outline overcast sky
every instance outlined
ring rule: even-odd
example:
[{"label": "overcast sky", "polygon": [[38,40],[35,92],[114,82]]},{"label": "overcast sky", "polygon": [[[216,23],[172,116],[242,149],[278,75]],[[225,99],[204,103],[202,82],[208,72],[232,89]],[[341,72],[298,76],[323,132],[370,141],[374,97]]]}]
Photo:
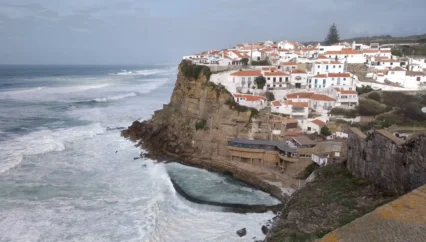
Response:
[{"label": "overcast sky", "polygon": [[262,40],[292,40],[296,41],[323,40],[330,25],[335,21],[342,38],[371,35],[389,34],[396,36],[426,33],[426,0],[254,0],[88,0],[0,0],[0,64],[117,64],[178,63],[183,55],[197,52],[208,49],[218,49],[230,47],[237,43]]}]

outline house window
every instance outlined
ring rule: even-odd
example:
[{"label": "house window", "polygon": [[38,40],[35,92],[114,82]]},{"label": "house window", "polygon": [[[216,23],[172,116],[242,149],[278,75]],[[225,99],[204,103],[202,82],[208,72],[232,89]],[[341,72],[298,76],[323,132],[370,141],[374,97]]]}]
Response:
[{"label": "house window", "polygon": [[273,87],[276,87],[276,85],[273,85]]},{"label": "house window", "polygon": [[417,77],[416,80],[419,81],[421,80],[421,77]]},{"label": "house window", "polygon": [[282,77],[280,77],[279,80],[279,82],[282,82]]},{"label": "house window", "polygon": [[270,80],[270,77],[268,77],[267,80]]},{"label": "house window", "polygon": [[393,65],[393,62],[391,62],[390,65]]},{"label": "house window", "polygon": [[276,78],[274,76],[273,80],[274,84],[276,82]]},{"label": "house window", "polygon": [[334,78],[332,78],[332,81],[334,81]]},{"label": "house window", "polygon": [[338,68],[341,68],[341,65],[339,65]]},{"label": "house window", "polygon": [[286,82],[288,82],[288,77],[285,78]]},{"label": "house window", "polygon": [[333,65],[333,69],[334,68],[337,66]]},{"label": "house window", "polygon": [[346,78],[343,78],[344,81],[346,81]]},{"label": "house window", "polygon": [[323,85],[325,88],[326,84],[326,79],[323,79]]},{"label": "house window", "polygon": [[279,86],[280,87],[282,87],[281,83]]},{"label": "house window", "polygon": [[319,68],[320,68],[319,64],[318,67]]},{"label": "house window", "polygon": [[316,78],[315,81],[315,86],[317,84],[318,80]]}]

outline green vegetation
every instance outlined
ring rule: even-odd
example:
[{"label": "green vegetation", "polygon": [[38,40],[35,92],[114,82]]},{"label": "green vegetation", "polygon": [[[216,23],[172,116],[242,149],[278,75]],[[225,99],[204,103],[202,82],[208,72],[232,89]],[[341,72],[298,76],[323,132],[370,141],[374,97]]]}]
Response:
[{"label": "green vegetation", "polygon": [[250,119],[253,118],[257,117],[259,115],[259,111],[257,109],[239,105],[233,98],[229,99],[224,103],[227,105],[233,110],[235,110],[239,112],[246,112],[250,111]]},{"label": "green vegetation", "polygon": [[241,61],[245,67],[246,66],[247,66],[249,62],[249,59],[247,58],[242,58]]},{"label": "green vegetation", "polygon": [[374,90],[370,87],[372,86],[366,86],[362,85],[362,87],[356,87],[356,92],[357,90],[358,95],[361,95],[365,93],[368,93]]},{"label": "green vegetation", "polygon": [[335,24],[334,22],[333,24],[330,28],[327,36],[324,42],[325,42],[325,45],[330,45],[334,44],[339,43],[340,39],[339,33]]},{"label": "green vegetation", "polygon": [[390,110],[385,106],[387,105],[383,105],[378,102],[371,99],[360,99],[359,101],[359,105],[358,110],[359,114],[363,116],[374,116],[385,112]]},{"label": "green vegetation", "polygon": [[265,95],[268,101],[274,101],[275,99],[275,97],[273,93],[268,91],[265,93]]},{"label": "green vegetation", "polygon": [[360,115],[356,109],[348,109],[338,108],[334,108],[330,110],[330,114],[337,116],[344,116],[346,118],[354,118]]},{"label": "green vegetation", "polygon": [[321,134],[325,136],[330,136],[332,134],[328,127],[327,126],[323,126],[321,129]]},{"label": "green vegetation", "polygon": [[420,56],[425,56],[426,54],[426,39],[423,40],[425,41],[421,44],[412,46],[402,46],[392,49],[392,53],[393,55],[402,56],[413,56],[411,55]]},{"label": "green vegetation", "polygon": [[185,77],[192,79],[197,79],[200,75],[202,73],[206,76],[207,80],[209,80],[212,73],[211,74],[210,68],[206,66],[193,64],[192,62],[188,60],[185,60],[181,62],[180,67]]},{"label": "green vegetation", "polygon": [[207,121],[205,120],[201,120],[197,122],[196,121],[195,126],[196,130],[198,130],[205,129],[206,127]]},{"label": "green vegetation", "polygon": [[382,99],[380,94],[377,92],[373,92],[369,94],[368,93],[367,98],[374,100],[378,102],[381,102],[381,98]]},{"label": "green vegetation", "polygon": [[[366,180],[355,177],[341,164],[335,164],[319,168],[315,172],[317,178],[295,193],[287,205],[275,227],[270,230],[270,241],[282,242],[287,241],[312,241],[322,237],[329,232],[342,226],[356,219],[373,210],[379,206],[395,199],[397,195],[385,190],[378,188]],[[312,234],[303,232],[307,230],[313,231],[309,228],[316,228]],[[287,216],[291,213],[298,216]]]},{"label": "green vegetation", "polygon": [[263,89],[264,85],[265,87],[266,82],[266,78],[263,76],[259,76],[255,78],[254,82],[257,86],[258,89]]},{"label": "green vegetation", "polygon": [[262,60],[258,61],[252,61],[251,64],[253,66],[266,66],[270,65],[270,64],[268,60]]},{"label": "green vegetation", "polygon": [[313,172],[320,167],[319,166],[319,165],[313,162],[312,163],[304,168],[304,170],[299,173],[296,177],[298,179],[307,179],[312,173]]}]

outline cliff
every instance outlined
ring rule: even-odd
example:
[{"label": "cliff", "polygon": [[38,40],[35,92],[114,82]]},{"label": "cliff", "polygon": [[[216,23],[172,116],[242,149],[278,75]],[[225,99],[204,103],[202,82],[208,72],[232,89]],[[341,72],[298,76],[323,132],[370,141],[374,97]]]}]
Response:
[{"label": "cliff", "polygon": [[151,120],[141,122],[135,121],[127,130],[123,131],[123,135],[134,140],[142,140],[141,145],[154,155],[167,154],[177,156],[185,160],[199,160],[210,161],[227,159],[227,142],[229,137],[247,135],[251,127],[250,121],[257,111],[236,105],[232,96],[223,86],[219,86],[209,81],[211,73],[209,67],[193,65],[187,61],[183,61],[179,66],[179,71],[171,99],[169,104],[165,105],[162,110],[156,111]]}]

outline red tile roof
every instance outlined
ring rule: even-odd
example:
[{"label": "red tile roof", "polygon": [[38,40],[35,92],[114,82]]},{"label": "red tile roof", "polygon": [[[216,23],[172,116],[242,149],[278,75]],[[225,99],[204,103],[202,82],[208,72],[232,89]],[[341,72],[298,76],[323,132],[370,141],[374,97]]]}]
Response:
[{"label": "red tile roof", "polygon": [[289,74],[283,72],[277,71],[273,71],[275,72],[265,72],[264,75],[267,76],[289,76]]},{"label": "red tile roof", "polygon": [[298,93],[295,93],[287,94],[287,98],[290,99],[295,99],[299,97],[300,98],[310,98],[313,94],[314,96],[314,93],[302,92]]},{"label": "red tile roof", "polygon": [[340,88],[333,88],[337,91],[340,92],[341,91]]},{"label": "red tile roof", "polygon": [[278,100],[274,101],[272,101],[271,104],[273,106],[282,106],[281,102]]},{"label": "red tile roof", "polygon": [[406,70],[400,67],[396,67],[389,70],[394,71],[404,71],[405,73]]},{"label": "red tile roof", "polygon": [[322,121],[317,119],[316,119],[312,121],[311,122],[321,127],[325,126],[327,124]]},{"label": "red tile roof", "polygon": [[328,73],[328,77],[350,77],[350,73]]},{"label": "red tile roof", "polygon": [[267,99],[265,97],[252,95],[246,94],[239,94],[235,93],[234,95],[233,93],[234,97],[239,98],[243,98],[247,101],[262,101],[260,100],[266,101]]},{"label": "red tile roof", "polygon": [[355,51],[351,49],[342,49],[342,51],[328,51],[323,54],[326,55],[349,55],[362,54],[361,52]]},{"label": "red tile roof", "polygon": [[342,89],[341,94],[356,94],[358,93],[354,90],[343,90]]},{"label": "red tile roof", "polygon": [[300,136],[301,134],[301,132],[297,131],[287,131],[286,133],[285,131],[283,135],[286,136]]},{"label": "red tile roof", "polygon": [[426,74],[422,72],[407,71],[406,75],[411,76],[426,76]]},{"label": "red tile roof", "polygon": [[284,62],[280,64],[284,65],[297,65],[297,63],[295,62]]},{"label": "red tile roof", "polygon": [[259,70],[242,70],[244,71],[240,71],[232,73],[231,76],[254,76],[258,77],[256,76],[261,76],[261,71]]},{"label": "red tile roof", "polygon": [[329,59],[329,58],[323,55],[322,55],[317,58],[319,59]]},{"label": "red tile roof", "polygon": [[292,102],[292,106],[296,108],[303,108],[308,107],[308,102]]},{"label": "red tile roof", "polygon": [[376,50],[364,50],[361,52],[366,53],[377,53],[380,51]]},{"label": "red tile roof", "polygon": [[306,74],[306,71],[305,71],[298,69],[293,69],[295,70],[291,70],[291,73]]},{"label": "red tile roof", "polygon": [[312,77],[316,78],[327,78],[327,74],[319,74]]},{"label": "red tile roof", "polygon": [[310,97],[311,100],[322,101],[337,101],[333,98],[332,98],[329,96],[322,94],[315,94]]}]

